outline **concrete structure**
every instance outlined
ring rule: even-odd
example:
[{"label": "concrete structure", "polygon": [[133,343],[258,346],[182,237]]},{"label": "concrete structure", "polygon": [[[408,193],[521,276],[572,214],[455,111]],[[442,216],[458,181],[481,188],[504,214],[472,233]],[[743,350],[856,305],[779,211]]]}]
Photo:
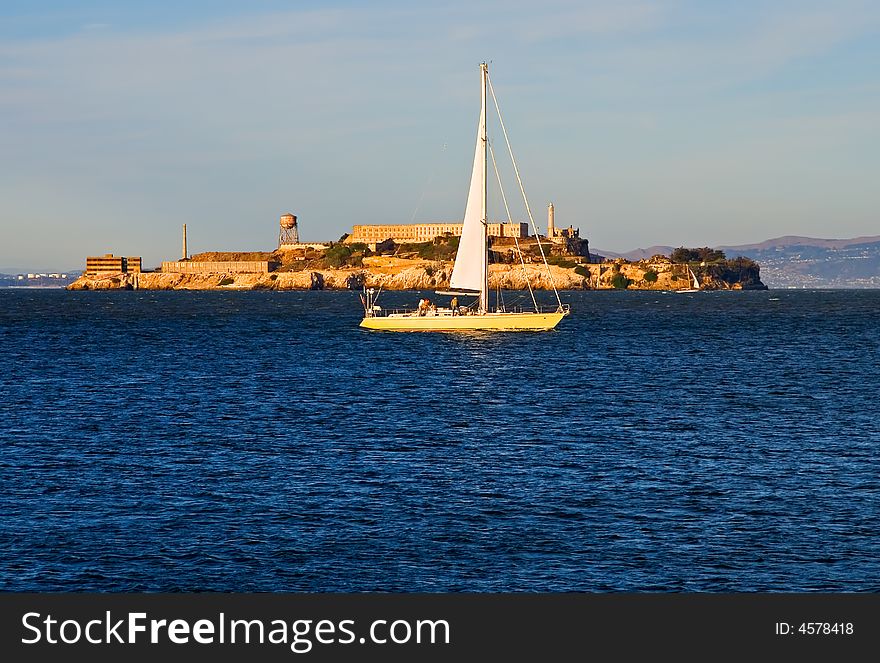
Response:
[{"label": "concrete structure", "polygon": [[202,274],[251,273],[269,273],[269,261],[191,261],[162,262],[162,272],[193,274]]},{"label": "concrete structure", "polygon": [[568,229],[556,229],[556,234],[554,238],[553,237],[554,241],[565,239],[579,239],[579,230],[570,225]]},{"label": "concrete structure", "polygon": [[181,260],[188,260],[189,256],[188,257],[187,236],[187,231],[186,224],[183,224],[182,245],[182,255]]},{"label": "concrete structure", "polygon": [[579,239],[579,230],[570,225],[568,229],[557,229],[555,226],[555,210],[554,206],[551,202],[548,207],[547,238],[556,243],[564,243],[566,239]]},{"label": "concrete structure", "polygon": [[115,256],[112,254],[106,254],[103,256],[90,256],[86,258],[85,274],[130,273],[140,273],[142,270],[142,261],[141,257],[129,257]]},{"label": "concrete structure", "polygon": [[289,244],[285,244],[279,247],[280,249],[287,250],[303,250],[308,249],[323,250],[329,248],[332,244],[328,242],[319,243],[317,242],[311,243],[301,243]]},{"label": "concrete structure", "polygon": [[284,248],[299,244],[299,239],[297,221],[297,217],[289,212],[281,216],[279,221],[280,227],[279,244],[279,248]]},{"label": "concrete structure", "polygon": [[[390,239],[397,243],[418,243],[430,241],[444,235],[461,236],[463,223],[431,223],[429,224],[369,225],[354,225],[351,233],[345,240],[346,244],[356,243],[375,244]],[[489,223],[488,228],[488,236],[524,238],[528,236],[528,223]]]}]

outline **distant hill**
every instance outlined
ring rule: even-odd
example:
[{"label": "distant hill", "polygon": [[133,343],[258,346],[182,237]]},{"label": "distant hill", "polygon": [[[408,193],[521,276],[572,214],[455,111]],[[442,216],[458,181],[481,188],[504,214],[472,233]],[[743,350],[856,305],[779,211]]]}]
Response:
[{"label": "distant hill", "polygon": [[814,247],[828,249],[844,249],[849,247],[880,243],[880,235],[876,236],[867,236],[848,239],[824,239],[799,236],[784,236],[755,244],[714,247],[727,251],[760,251],[772,249],[783,249],[793,247]]},{"label": "distant hill", "polygon": [[591,253],[601,255],[610,258],[623,258],[627,260],[634,261],[642,260],[650,258],[656,255],[669,255],[677,247],[665,246],[651,246],[653,247],[635,249],[624,253],[621,253],[599,249],[591,249]]},{"label": "distant hill", "polygon": [[[771,288],[880,288],[880,235],[843,239],[827,239],[796,236],[784,236],[753,244],[711,247],[723,250],[729,258],[744,256],[757,261],[761,267],[761,280]],[[653,246],[622,253],[592,249],[593,253],[612,258],[621,257],[630,260],[641,260],[657,254],[668,255],[676,247],[666,246]]]}]

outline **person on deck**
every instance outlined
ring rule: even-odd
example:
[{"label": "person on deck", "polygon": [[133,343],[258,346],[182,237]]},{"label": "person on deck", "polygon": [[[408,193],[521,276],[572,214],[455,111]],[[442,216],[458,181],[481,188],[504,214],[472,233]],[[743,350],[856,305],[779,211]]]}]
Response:
[{"label": "person on deck", "polygon": [[453,317],[457,314],[458,302],[457,297],[453,296],[453,297],[450,302],[450,306],[452,313]]}]

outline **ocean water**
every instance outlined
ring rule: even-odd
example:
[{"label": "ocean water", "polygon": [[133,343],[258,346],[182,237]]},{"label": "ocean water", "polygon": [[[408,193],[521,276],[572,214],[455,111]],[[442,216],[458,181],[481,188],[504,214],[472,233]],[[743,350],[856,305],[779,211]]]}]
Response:
[{"label": "ocean water", "polygon": [[[361,331],[357,292],[0,292],[0,589],[19,591],[612,591],[739,592],[762,591],[880,591],[880,379],[880,291],[784,291],[677,294],[638,292],[562,293],[574,312],[552,333],[397,334]],[[416,303],[420,293],[388,293],[383,303]]]}]

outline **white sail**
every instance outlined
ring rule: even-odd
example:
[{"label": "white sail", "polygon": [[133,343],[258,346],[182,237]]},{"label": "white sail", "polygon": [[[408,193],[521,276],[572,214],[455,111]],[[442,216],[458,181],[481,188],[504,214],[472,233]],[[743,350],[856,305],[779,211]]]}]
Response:
[{"label": "white sail", "polygon": [[693,286],[696,290],[700,288],[700,284],[694,272],[689,268],[688,269],[693,280]]},{"label": "white sail", "polygon": [[[376,305],[376,296],[372,288],[365,288],[362,298],[366,312],[360,326],[369,329],[395,331],[431,331],[484,330],[488,331],[527,330],[533,331],[553,329],[570,311],[568,306],[562,304],[557,292],[558,309],[546,313],[535,304],[535,312],[507,311],[500,307],[490,311],[488,299],[487,172],[489,151],[486,131],[487,91],[492,88],[488,78],[488,66],[481,63],[481,105],[474,159],[461,236],[451,277],[449,291],[436,291],[442,295],[459,295],[465,293],[479,295],[478,305],[455,306],[450,302],[450,308],[424,307],[421,302],[419,309],[414,311],[385,311]],[[498,121],[504,135],[527,211],[534,228],[534,222],[510,146],[493,91],[492,96],[498,115]]]},{"label": "white sail", "polygon": [[450,281],[450,288],[455,291],[480,292],[485,288],[484,262],[487,258],[486,235],[483,219],[484,181],[486,150],[483,141],[485,134],[485,100],[483,98],[479,121],[472,174],[463,223],[462,233]]}]

